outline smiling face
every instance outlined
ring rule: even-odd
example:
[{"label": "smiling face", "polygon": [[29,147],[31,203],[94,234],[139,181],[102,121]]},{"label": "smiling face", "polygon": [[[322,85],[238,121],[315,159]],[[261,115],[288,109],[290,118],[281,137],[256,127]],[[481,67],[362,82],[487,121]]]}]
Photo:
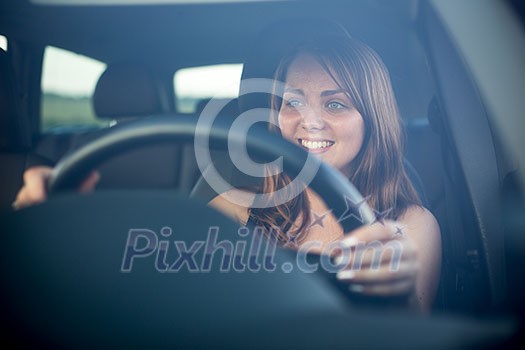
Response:
[{"label": "smiling face", "polygon": [[297,143],[308,151],[317,155],[324,161],[338,169],[349,177],[351,171],[350,166],[362,147],[365,133],[365,127],[363,117],[352,104],[348,96],[316,60],[311,56],[304,54],[294,59],[288,69],[285,81],[285,88],[282,105],[279,112],[278,121],[283,137]]}]

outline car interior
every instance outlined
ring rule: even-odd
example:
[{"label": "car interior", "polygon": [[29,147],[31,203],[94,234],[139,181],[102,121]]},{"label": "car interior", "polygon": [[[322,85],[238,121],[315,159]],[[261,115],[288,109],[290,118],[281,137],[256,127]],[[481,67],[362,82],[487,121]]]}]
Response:
[{"label": "car interior", "polygon": [[[252,1],[179,3],[99,4],[95,1],[72,3],[23,0],[0,3],[0,33],[8,44],[0,52],[0,205],[3,217],[2,230],[9,253],[1,259],[2,265],[20,264],[22,270],[2,266],[3,280],[2,305],[11,305],[2,322],[11,342],[35,345],[171,345],[173,340],[179,347],[220,346],[283,347],[299,337],[301,347],[344,347],[346,327],[373,324],[395,344],[402,345],[409,326],[416,335],[407,344],[414,346],[466,346],[508,344],[522,325],[497,318],[515,308],[524,285],[515,278],[521,258],[505,241],[510,232],[522,230],[516,218],[523,203],[515,161],[495,128],[468,67],[436,9],[427,1]],[[245,80],[256,78],[272,79],[280,58],[294,42],[315,34],[344,32],[363,41],[378,52],[389,69],[405,130],[405,167],[425,206],[435,215],[441,229],[443,253],[440,285],[431,318],[411,318],[404,313],[374,318],[375,313],[365,313],[353,322],[348,321],[346,295],[335,288],[328,291],[324,284],[297,273],[223,276],[217,273],[198,277],[182,272],[181,283],[162,289],[167,275],[151,277],[142,269],[133,282],[118,276],[118,288],[137,288],[125,301],[116,301],[120,291],[105,291],[95,283],[110,287],[115,274],[72,271],[76,267],[104,269],[114,246],[121,252],[124,241],[92,243],[89,239],[104,239],[99,227],[125,230],[131,217],[144,214],[161,217],[179,215],[163,222],[193,231],[192,222],[204,233],[208,217],[235,231],[237,226],[204,205],[217,194],[202,176],[193,143],[184,140],[149,142],[112,152],[96,166],[102,177],[95,193],[102,196],[78,200],[74,192],[40,207],[13,213],[11,205],[23,183],[23,171],[35,165],[53,166],[91,142],[110,137],[116,131],[148,125],[151,116],[194,122],[207,113],[210,100],[225,101],[216,119],[230,126],[239,115],[256,108],[269,108],[269,94],[246,92]],[[45,60],[50,47],[100,62],[100,73],[89,96],[69,98],[75,103],[86,100],[94,117],[88,124],[76,121],[72,112],[69,123],[45,128],[45,105],[53,95],[44,89]],[[226,97],[213,95],[192,97],[190,112],[184,111],[175,77],[180,70],[220,65],[242,65],[242,73],[236,77],[239,93]],[[220,147],[210,157],[221,175],[239,189],[259,181],[239,173]],[[62,227],[77,227],[79,254],[53,256],[59,248],[66,249],[73,239],[54,232]],[[369,332],[356,332],[353,346],[384,345],[383,340]],[[269,284],[281,285],[296,299],[261,292]],[[491,321],[490,325],[474,325],[447,318],[451,315]],[[52,250],[32,255],[36,263],[22,257],[40,244]],[[27,233],[14,238],[19,227],[45,231],[35,238]],[[270,330],[281,343],[274,343],[257,333],[259,329]],[[52,214],[71,207],[93,216],[70,213]],[[213,77],[197,82],[202,91],[213,84]],[[322,341],[303,334],[317,331],[326,333]],[[149,298],[142,308],[129,307],[140,298]],[[132,189],[146,204],[136,205],[136,198],[128,195]],[[63,272],[72,281],[70,285],[57,278]],[[119,310],[118,316],[92,310]],[[302,332],[285,327],[295,321]],[[71,80],[82,79],[80,72],[66,77]],[[179,312],[185,317],[169,319],[167,315]],[[74,285],[81,276],[91,283]],[[101,264],[83,256],[100,256]],[[229,309],[237,301],[243,312]],[[21,282],[21,270],[29,276],[26,282]],[[48,310],[58,311],[46,322]],[[381,311],[378,300],[372,312]],[[147,306],[161,313],[147,313]],[[277,259],[289,259],[285,251]],[[61,295],[77,295],[64,301]],[[50,223],[46,216],[63,222]],[[30,296],[31,283],[38,287]],[[89,316],[70,319],[83,312]],[[206,336],[193,327],[197,323]],[[166,198],[178,192],[182,197]],[[235,326],[247,331],[240,335]],[[59,322],[64,316],[69,326]],[[168,339],[164,333],[174,329]]]}]

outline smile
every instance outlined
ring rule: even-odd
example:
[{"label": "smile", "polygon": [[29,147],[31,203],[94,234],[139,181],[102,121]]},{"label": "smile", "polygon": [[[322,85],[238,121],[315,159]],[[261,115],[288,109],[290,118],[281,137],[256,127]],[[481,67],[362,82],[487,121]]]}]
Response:
[{"label": "smile", "polygon": [[326,140],[318,140],[314,141],[302,139],[298,139],[299,144],[305,148],[309,150],[322,150],[327,149],[335,144],[335,142],[334,141]]}]

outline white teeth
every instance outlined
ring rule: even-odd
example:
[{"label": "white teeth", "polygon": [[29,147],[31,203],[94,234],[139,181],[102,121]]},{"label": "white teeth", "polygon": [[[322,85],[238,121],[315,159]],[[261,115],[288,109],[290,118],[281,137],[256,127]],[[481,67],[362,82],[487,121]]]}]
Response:
[{"label": "white teeth", "polygon": [[330,146],[333,145],[333,142],[329,141],[309,141],[303,140],[301,139],[300,141],[302,146],[309,149],[316,149],[325,148]]}]

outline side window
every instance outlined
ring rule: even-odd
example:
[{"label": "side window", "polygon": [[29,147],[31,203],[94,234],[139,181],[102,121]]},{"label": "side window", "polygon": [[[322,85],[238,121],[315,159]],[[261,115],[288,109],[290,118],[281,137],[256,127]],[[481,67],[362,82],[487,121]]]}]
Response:
[{"label": "side window", "polygon": [[203,104],[213,97],[220,98],[236,98],[238,94],[242,70],[242,64],[224,64],[220,65],[215,65],[187,68],[181,69],[175,72],[174,79],[174,85],[176,108],[177,112],[182,113],[198,113]]},{"label": "side window", "polygon": [[47,46],[44,53],[41,84],[42,97],[41,102],[41,132],[75,132],[89,129],[105,127],[109,126],[109,121],[96,119],[91,101],[97,81],[106,68],[105,64],[94,59],[54,47]]},{"label": "side window", "polygon": [[5,36],[1,35],[0,36],[0,49],[5,50],[3,51],[7,51],[8,43],[7,38]]}]

